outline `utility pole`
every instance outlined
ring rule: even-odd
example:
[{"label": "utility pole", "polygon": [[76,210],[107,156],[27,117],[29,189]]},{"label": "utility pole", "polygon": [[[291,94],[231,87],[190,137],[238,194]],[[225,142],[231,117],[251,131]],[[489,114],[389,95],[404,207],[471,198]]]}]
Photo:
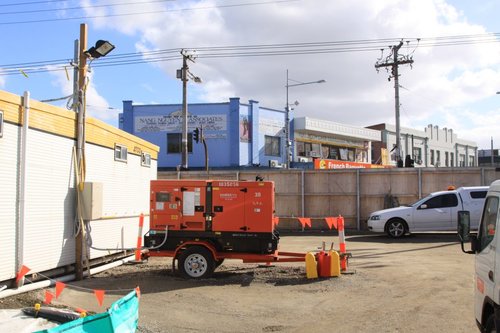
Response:
[{"label": "utility pole", "polygon": [[495,165],[494,158],[494,154],[493,141],[493,137],[491,137],[491,165],[493,166]]},{"label": "utility pole", "polygon": [[182,92],[183,100],[182,115],[183,119],[182,126],[182,134],[181,151],[182,155],[181,170],[188,170],[188,116],[187,93],[187,83],[190,77],[195,83],[201,83],[201,79],[195,76],[189,72],[189,68],[187,62],[190,61],[194,63],[195,57],[193,54],[188,54],[185,50],[181,50],[181,54],[183,57],[183,65],[181,69],[177,71],[177,78],[182,80],[183,86],[183,94]]},{"label": "utility pole", "polygon": [[[84,53],[87,48],[87,24],[80,24],[80,38],[78,59],[78,84],[73,86],[78,89],[77,90],[78,99],[73,103],[76,103],[78,112],[77,117],[77,154],[78,182],[76,188],[77,194],[77,208],[80,204],[83,189],[84,165],[85,127],[85,98],[84,89],[87,71],[87,58]],[[77,209],[77,214],[78,232],[75,239],[75,274],[76,280],[83,280],[83,247],[85,227],[81,213],[81,209]]]},{"label": "utility pole", "polygon": [[183,120],[182,125],[182,143],[181,147],[182,157],[182,169],[187,170],[188,168],[188,117],[187,94],[187,83],[188,79],[187,76],[187,72],[189,68],[187,64],[188,56],[184,53],[182,53],[183,59],[183,65],[181,70],[182,72],[182,88],[183,86],[182,101],[183,104],[182,111]]},{"label": "utility pole", "polygon": [[[405,56],[400,57],[398,53],[403,44],[403,40],[397,45],[391,47],[392,53],[392,60],[390,54],[385,60],[385,62],[380,63],[378,60],[375,66],[377,70],[382,67],[391,67],[392,69],[391,74],[394,79],[395,97],[395,106],[396,128],[396,159],[398,167],[402,167],[401,147],[400,132],[400,113],[399,90],[399,73],[398,69],[399,65],[409,64],[413,64],[413,60],[409,57]],[[390,82],[391,77],[390,75],[389,80]]]}]

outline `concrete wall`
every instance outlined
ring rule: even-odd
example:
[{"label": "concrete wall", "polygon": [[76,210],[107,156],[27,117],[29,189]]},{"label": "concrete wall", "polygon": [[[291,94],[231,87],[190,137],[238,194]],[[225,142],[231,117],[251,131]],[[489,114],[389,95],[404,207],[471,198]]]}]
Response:
[{"label": "concrete wall", "polygon": [[347,229],[355,229],[362,230],[366,229],[366,221],[370,213],[383,208],[388,195],[392,195],[402,205],[412,203],[432,192],[445,190],[451,185],[456,187],[488,185],[493,181],[500,178],[500,170],[493,168],[402,168],[398,169],[365,169],[328,171],[324,170],[279,170],[211,171],[209,175],[203,172],[158,172],[158,179],[212,179],[255,180],[256,175],[275,182],[276,194],[276,215],[280,217],[279,230],[301,229],[296,217],[312,217],[312,230],[327,230],[327,226],[323,219],[325,217],[342,215],[345,219]]}]

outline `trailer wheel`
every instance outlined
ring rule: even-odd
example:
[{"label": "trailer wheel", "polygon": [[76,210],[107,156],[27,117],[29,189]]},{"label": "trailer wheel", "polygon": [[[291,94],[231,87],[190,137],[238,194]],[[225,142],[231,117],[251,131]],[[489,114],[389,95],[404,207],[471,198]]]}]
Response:
[{"label": "trailer wheel", "polygon": [[180,254],[178,258],[178,267],[180,272],[183,277],[196,279],[201,278],[206,278],[211,276],[215,268],[215,262],[212,255],[210,251],[204,247],[200,246],[190,246]]}]

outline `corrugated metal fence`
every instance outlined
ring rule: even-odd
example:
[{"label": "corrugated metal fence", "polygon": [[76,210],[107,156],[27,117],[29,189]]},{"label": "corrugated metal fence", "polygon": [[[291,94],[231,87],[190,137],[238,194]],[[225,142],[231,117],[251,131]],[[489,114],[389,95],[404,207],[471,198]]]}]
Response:
[{"label": "corrugated metal fence", "polygon": [[296,217],[312,217],[312,230],[327,230],[323,217],[343,215],[345,219],[346,228],[361,230],[366,229],[366,221],[370,213],[383,208],[392,203],[409,204],[435,191],[445,190],[451,185],[457,187],[487,185],[500,177],[500,172],[493,168],[397,168],[391,169],[312,170],[269,170],[210,171],[210,173],[193,171],[173,172],[158,172],[158,179],[208,179],[253,180],[258,176],[275,182],[276,192],[276,215],[280,217],[279,229],[286,230],[297,230],[302,228]]}]

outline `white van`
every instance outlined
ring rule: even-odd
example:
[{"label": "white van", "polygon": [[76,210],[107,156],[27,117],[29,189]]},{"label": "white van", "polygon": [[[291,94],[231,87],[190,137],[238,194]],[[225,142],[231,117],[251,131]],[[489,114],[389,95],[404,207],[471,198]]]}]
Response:
[{"label": "white van", "polygon": [[[461,240],[462,246],[462,250],[467,253],[472,253],[476,255],[475,260],[475,284],[474,288],[475,300],[475,318],[481,332],[497,332],[496,328],[500,328],[500,235],[495,231],[499,229],[500,217],[499,211],[500,203],[500,179],[492,183],[488,192],[480,221],[479,231],[477,235],[470,235],[470,224],[475,222],[472,218],[468,211],[458,213],[458,234]],[[470,241],[472,250],[468,251],[464,250],[464,242]]]},{"label": "white van", "polygon": [[407,232],[422,231],[452,231],[456,230],[457,222],[457,212],[465,210],[469,211],[473,222],[472,228],[477,229],[480,216],[488,188],[488,186],[476,186],[474,187],[461,187],[455,190],[442,191],[431,193],[426,197],[408,206],[402,206],[378,211],[371,213],[367,223],[369,231],[378,232],[385,232],[391,237],[396,238],[403,237]]}]

